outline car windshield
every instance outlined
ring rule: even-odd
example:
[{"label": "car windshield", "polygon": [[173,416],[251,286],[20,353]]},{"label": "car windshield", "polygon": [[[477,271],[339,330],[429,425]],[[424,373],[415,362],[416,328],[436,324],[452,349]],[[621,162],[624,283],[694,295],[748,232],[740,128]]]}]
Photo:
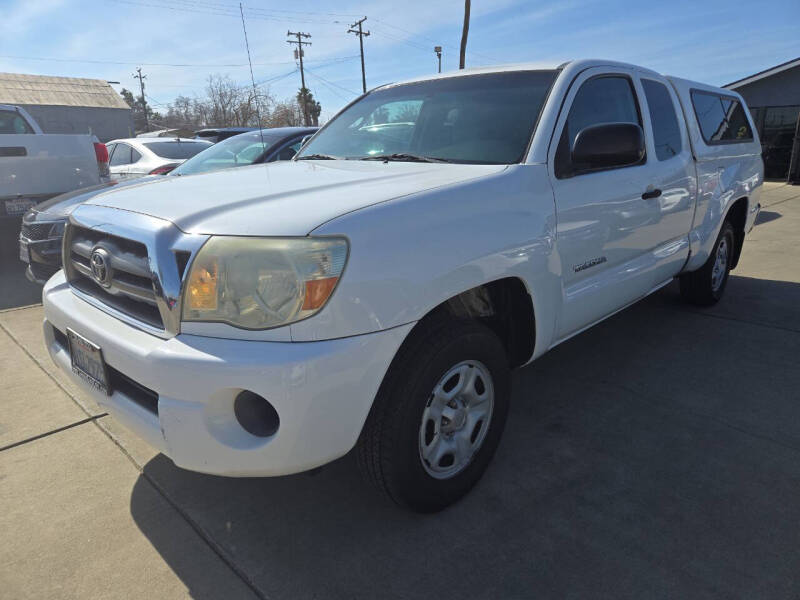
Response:
[{"label": "car windshield", "polygon": [[433,159],[462,163],[505,164],[520,162],[523,158],[542,106],[556,75],[556,71],[514,71],[508,72],[452,77],[392,86],[371,92],[343,111],[304,148],[297,159],[320,157],[350,159],[424,160]]},{"label": "car windshield", "polygon": [[202,141],[159,141],[155,142],[145,142],[142,144],[158,156],[163,158],[177,160],[187,159],[210,147],[210,143]]},{"label": "car windshield", "polygon": [[173,175],[187,175],[230,168],[252,164],[263,157],[266,151],[281,139],[281,137],[264,133],[262,143],[262,137],[258,132],[241,134],[227,139],[206,149],[181,165],[172,172]]}]

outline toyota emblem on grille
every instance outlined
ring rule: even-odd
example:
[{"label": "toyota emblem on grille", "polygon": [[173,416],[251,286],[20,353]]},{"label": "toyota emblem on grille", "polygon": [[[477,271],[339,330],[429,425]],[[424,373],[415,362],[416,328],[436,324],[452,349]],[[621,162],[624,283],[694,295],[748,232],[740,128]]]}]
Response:
[{"label": "toyota emblem on grille", "polygon": [[92,275],[95,281],[102,286],[108,288],[111,284],[111,272],[109,254],[104,248],[94,248],[90,257],[90,264]]}]

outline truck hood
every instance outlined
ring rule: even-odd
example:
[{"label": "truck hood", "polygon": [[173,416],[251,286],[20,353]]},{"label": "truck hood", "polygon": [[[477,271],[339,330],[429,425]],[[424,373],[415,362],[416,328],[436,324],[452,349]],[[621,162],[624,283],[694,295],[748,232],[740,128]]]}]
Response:
[{"label": "truck hood", "polygon": [[50,220],[67,217],[79,205],[96,196],[112,189],[116,190],[133,185],[138,185],[148,181],[159,181],[164,176],[148,176],[150,177],[117,181],[110,181],[58,195],[35,206],[33,212],[40,214],[43,220]]},{"label": "truck hood", "polygon": [[224,235],[255,235],[286,236],[305,235],[323,223],[343,214],[395,198],[500,172],[505,169],[506,165],[472,165],[359,161],[288,161],[231,169],[210,173],[177,177],[165,177],[156,182],[129,186],[96,195],[85,203],[131,211],[171,221],[185,232]]}]

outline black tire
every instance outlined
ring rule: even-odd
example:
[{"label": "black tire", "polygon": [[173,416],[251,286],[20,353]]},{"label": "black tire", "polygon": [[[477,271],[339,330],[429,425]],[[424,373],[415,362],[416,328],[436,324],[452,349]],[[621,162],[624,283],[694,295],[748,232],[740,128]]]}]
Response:
[{"label": "black tire", "polygon": [[[700,306],[710,306],[718,302],[721,298],[728,282],[735,245],[735,232],[731,224],[726,221],[723,225],[709,257],[705,264],[696,271],[681,275],[679,279],[681,296],[687,302]],[[724,243],[727,250],[727,259],[721,281],[715,288],[713,273],[720,247]]]},{"label": "black tire", "polygon": [[[430,322],[420,322],[394,359],[383,381],[359,440],[357,450],[357,460],[362,474],[398,504],[418,512],[438,512],[460,499],[477,483],[487,467],[498,445],[506,421],[510,392],[510,371],[504,347],[496,335],[480,322],[448,319],[434,319]],[[426,469],[421,459],[420,439],[423,414],[431,398],[433,389],[453,366],[465,361],[479,361],[490,375],[494,394],[493,406],[486,431],[482,433],[483,441],[462,469],[447,479],[434,478]]]}]

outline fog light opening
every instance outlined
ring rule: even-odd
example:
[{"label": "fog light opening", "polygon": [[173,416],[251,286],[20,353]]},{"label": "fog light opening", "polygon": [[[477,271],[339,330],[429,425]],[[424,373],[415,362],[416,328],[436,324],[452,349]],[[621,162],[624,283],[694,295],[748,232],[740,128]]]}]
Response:
[{"label": "fog light opening", "polygon": [[258,437],[268,437],[274,435],[279,427],[279,416],[274,407],[264,398],[250,391],[241,391],[234,400],[234,413],[239,424],[249,433]]}]

